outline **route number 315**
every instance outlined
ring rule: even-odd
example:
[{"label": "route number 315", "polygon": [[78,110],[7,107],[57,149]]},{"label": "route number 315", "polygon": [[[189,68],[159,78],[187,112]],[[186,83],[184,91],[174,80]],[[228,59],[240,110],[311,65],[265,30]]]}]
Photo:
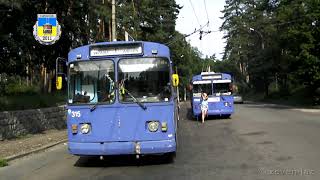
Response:
[{"label": "route number 315", "polygon": [[72,118],[77,117],[81,117],[81,115],[80,111],[71,111],[71,116]]}]

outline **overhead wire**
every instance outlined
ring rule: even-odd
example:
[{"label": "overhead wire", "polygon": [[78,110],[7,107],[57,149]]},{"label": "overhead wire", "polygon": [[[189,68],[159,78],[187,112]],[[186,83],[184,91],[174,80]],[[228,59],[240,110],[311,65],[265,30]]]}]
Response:
[{"label": "overhead wire", "polygon": [[204,5],[207,18],[208,24],[209,27],[209,17],[206,4],[206,1],[204,0]]},{"label": "overhead wire", "polygon": [[190,3],[193,10],[193,12],[200,27],[199,29],[196,29],[192,32],[179,37],[176,37],[167,43],[166,44],[166,45],[170,45],[180,39],[188,37],[195,34],[199,32],[200,37],[199,38],[201,41],[203,37],[213,32],[221,32],[218,30],[213,31],[209,30],[206,31],[202,30],[206,27],[209,27],[209,17],[207,9],[206,1],[205,0],[203,1],[207,19],[207,23],[205,25],[201,25],[200,23],[197,15],[192,2],[193,1],[189,0]]},{"label": "overhead wire", "polygon": [[218,30],[213,30],[215,31],[210,30],[206,31],[201,31],[208,25],[208,21],[206,24],[202,26],[198,29],[196,29],[192,32],[188,34],[186,34],[181,37],[176,37],[170,41],[164,44],[169,45],[170,45],[175,42],[179,40],[181,38],[185,38],[195,34],[196,33],[200,32],[206,35],[213,32],[221,32]]},{"label": "overhead wire", "polygon": [[181,37],[177,37],[167,43],[166,44],[166,45],[170,45],[175,42],[181,38],[185,38],[190,36],[196,33],[201,31],[205,26],[202,26],[201,28],[201,25],[199,29],[196,29],[192,32],[188,34],[186,34]]},{"label": "overhead wire", "polygon": [[191,0],[189,0],[190,3],[192,8],[197,21],[200,27],[201,27],[201,26],[200,22],[196,13],[193,5]]}]

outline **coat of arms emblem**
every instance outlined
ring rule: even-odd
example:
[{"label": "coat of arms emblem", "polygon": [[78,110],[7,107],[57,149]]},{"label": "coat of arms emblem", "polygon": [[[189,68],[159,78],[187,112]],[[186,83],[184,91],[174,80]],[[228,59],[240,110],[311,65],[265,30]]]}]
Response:
[{"label": "coat of arms emblem", "polygon": [[33,28],[33,34],[35,38],[40,44],[47,45],[51,45],[53,44],[60,38],[61,34],[61,27],[58,23],[56,16],[56,14],[38,14],[37,17],[37,21]]}]

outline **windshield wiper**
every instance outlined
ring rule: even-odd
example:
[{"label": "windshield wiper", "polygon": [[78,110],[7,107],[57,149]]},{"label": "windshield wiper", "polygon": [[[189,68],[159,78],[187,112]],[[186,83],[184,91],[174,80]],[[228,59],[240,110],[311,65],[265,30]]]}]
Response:
[{"label": "windshield wiper", "polygon": [[144,110],[148,109],[147,108],[147,107],[134,97],[128,90],[124,88],[124,89],[127,93],[134,101],[135,102]]},{"label": "windshield wiper", "polygon": [[94,111],[96,108],[98,104],[98,102],[97,102],[90,108],[90,112]]},{"label": "windshield wiper", "polygon": [[[99,100],[97,98],[97,102],[90,108],[90,112],[93,112],[96,108],[98,104]],[[99,65],[97,77],[97,81],[99,81],[100,76],[100,72],[101,66]],[[94,100],[95,97],[95,93],[93,98]]]}]

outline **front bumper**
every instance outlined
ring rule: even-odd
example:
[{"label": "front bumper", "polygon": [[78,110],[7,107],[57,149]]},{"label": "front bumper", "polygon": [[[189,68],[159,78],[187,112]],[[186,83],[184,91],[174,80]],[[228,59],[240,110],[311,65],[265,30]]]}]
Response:
[{"label": "front bumper", "polygon": [[[79,155],[117,155],[136,154],[136,142],[112,142],[96,143],[74,142],[68,142],[68,149],[70,154]],[[137,143],[140,145],[140,153],[138,154],[158,154],[162,153],[175,152],[176,150],[176,143],[174,139],[169,139],[171,140],[149,141],[141,141]]]},{"label": "front bumper", "polygon": [[[222,109],[210,110],[210,109],[209,107],[208,114],[209,115],[230,115],[234,113],[234,109],[232,108],[231,110],[230,108],[226,109]],[[199,116],[201,115],[201,111],[200,110],[196,110],[195,112],[194,110],[194,114],[195,116]]]}]

